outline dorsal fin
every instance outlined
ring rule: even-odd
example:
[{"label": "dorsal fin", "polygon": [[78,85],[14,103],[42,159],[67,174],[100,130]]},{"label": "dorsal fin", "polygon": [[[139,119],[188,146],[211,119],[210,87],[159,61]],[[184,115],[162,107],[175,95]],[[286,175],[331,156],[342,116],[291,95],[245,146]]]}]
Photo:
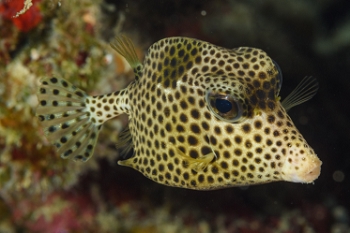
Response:
[{"label": "dorsal fin", "polygon": [[316,93],[319,87],[317,81],[314,77],[310,76],[311,77],[305,77],[289,95],[283,100],[281,104],[285,109],[287,111],[293,107],[305,102],[311,99]]},{"label": "dorsal fin", "polygon": [[123,35],[120,35],[115,38],[115,41],[111,43],[112,48],[114,49],[127,60],[129,64],[132,68],[135,74],[135,79],[137,80],[141,77],[142,73],[142,68],[143,68],[142,64],[138,58],[134,48],[134,46],[131,40],[127,37]]}]

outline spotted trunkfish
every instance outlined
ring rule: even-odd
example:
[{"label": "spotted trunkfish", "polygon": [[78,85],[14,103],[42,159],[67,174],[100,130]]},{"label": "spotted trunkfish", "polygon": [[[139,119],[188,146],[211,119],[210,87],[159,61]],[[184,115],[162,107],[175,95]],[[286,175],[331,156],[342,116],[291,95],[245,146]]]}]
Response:
[{"label": "spotted trunkfish", "polygon": [[128,127],[119,135],[118,147],[124,147],[124,152],[132,155],[128,158],[117,163],[137,170],[150,179],[161,184],[191,189],[206,190],[281,181],[312,183],[320,174],[322,163],[295,126],[287,113],[289,109],[313,97],[319,87],[317,81],[311,77],[306,77],[284,101],[280,102],[279,94],[282,84],[282,74],[278,65],[263,51],[257,48],[243,47],[228,49],[195,39],[182,37],[165,38],[153,44],[148,50],[143,63],[138,59],[131,40],[124,36],[120,36],[110,45],[129,62],[135,74],[135,80],[122,90],[99,96],[91,96],[62,78],[54,77],[44,78],[38,90],[39,105],[37,109],[37,115],[43,126],[48,140],[53,143],[61,157],[65,159],[70,158],[80,161],[87,161],[93,155],[100,131],[104,122],[121,114],[127,114],[129,119]]}]

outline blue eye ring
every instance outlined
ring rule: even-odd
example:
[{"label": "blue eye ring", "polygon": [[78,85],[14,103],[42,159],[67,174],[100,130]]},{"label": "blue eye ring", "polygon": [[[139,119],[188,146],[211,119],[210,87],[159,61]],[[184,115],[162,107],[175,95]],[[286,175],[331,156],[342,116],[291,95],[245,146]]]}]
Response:
[{"label": "blue eye ring", "polygon": [[217,93],[210,91],[208,91],[205,98],[208,105],[209,110],[218,118],[221,120],[228,122],[233,123],[240,121],[242,117],[243,110],[241,102],[232,95],[223,93]]}]

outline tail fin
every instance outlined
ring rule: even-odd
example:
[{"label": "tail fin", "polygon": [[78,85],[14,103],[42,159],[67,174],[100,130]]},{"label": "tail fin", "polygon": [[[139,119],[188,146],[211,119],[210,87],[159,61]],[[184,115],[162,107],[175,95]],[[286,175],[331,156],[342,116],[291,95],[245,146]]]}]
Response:
[{"label": "tail fin", "polygon": [[51,143],[56,146],[58,153],[63,158],[73,158],[74,160],[87,161],[93,154],[96,144],[99,132],[101,130],[102,124],[97,122],[93,122],[94,118],[90,117],[89,102],[90,97],[83,91],[63,79],[53,77],[43,79],[42,84],[39,88],[38,93],[39,105],[36,113],[44,128],[45,133]]}]

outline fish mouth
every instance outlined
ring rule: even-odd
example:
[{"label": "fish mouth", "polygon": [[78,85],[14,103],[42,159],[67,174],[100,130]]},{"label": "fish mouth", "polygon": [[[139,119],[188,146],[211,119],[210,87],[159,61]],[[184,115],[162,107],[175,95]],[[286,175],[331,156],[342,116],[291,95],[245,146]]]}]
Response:
[{"label": "fish mouth", "polygon": [[309,170],[305,172],[301,178],[302,178],[300,182],[306,183],[310,183],[317,179],[319,176],[320,175],[322,162],[318,159],[318,161],[316,162],[314,162],[313,166],[311,166]]},{"label": "fish mouth", "polygon": [[299,183],[311,183],[313,182],[319,177],[321,170],[322,161],[317,158],[317,156],[312,156],[312,158],[310,158],[303,162],[303,166],[298,169],[293,168],[287,164],[284,165],[282,169],[282,179],[286,181],[294,182]]}]

